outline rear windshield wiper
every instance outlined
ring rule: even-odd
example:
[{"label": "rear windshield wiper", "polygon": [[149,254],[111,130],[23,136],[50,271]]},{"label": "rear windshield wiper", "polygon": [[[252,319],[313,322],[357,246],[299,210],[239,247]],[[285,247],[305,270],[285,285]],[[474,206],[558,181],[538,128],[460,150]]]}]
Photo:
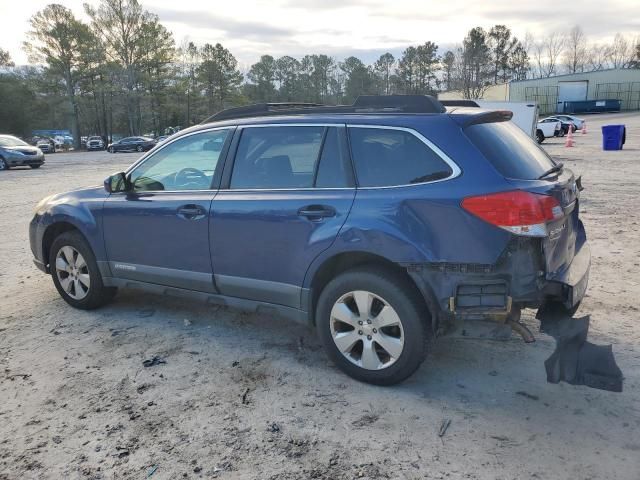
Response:
[{"label": "rear windshield wiper", "polygon": [[537,178],[539,179],[543,179],[547,177],[552,174],[561,172],[563,168],[563,163],[558,163],[546,171],[541,175]]},{"label": "rear windshield wiper", "polygon": [[409,182],[410,184],[419,183],[437,180],[442,179],[447,177],[452,173],[449,171],[439,171],[432,173],[418,177],[413,179]]}]

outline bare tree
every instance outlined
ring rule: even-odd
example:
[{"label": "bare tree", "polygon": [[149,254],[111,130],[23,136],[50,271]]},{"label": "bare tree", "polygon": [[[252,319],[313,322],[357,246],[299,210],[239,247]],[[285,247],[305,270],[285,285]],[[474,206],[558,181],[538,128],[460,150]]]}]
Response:
[{"label": "bare tree", "polygon": [[563,49],[565,42],[564,35],[560,32],[552,32],[544,39],[534,45],[534,59],[537,65],[538,71],[540,77],[550,77],[557,74],[558,61]]},{"label": "bare tree", "polygon": [[588,46],[587,52],[586,65],[586,70],[591,71],[597,71],[602,70],[608,67],[608,60],[610,56],[610,47],[606,45],[600,44],[592,44]]},{"label": "bare tree", "polygon": [[575,25],[569,32],[566,38],[564,56],[565,67],[569,73],[573,73],[584,72],[587,61],[587,49],[586,38],[582,29],[579,25]]},{"label": "bare tree", "polygon": [[613,68],[626,68],[633,59],[634,53],[632,44],[628,41],[626,37],[619,33],[617,33],[611,46],[609,52],[609,62]]}]

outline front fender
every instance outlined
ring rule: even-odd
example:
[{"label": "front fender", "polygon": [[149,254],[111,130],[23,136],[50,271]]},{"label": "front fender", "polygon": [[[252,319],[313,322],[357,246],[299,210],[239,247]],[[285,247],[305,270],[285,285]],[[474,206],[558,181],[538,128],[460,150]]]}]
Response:
[{"label": "front fender", "polygon": [[32,249],[35,257],[46,265],[48,261],[48,252],[44,251],[44,243],[51,228],[62,223],[70,225],[76,229],[85,237],[98,261],[106,260],[104,241],[102,231],[102,210],[104,201],[107,195],[103,188],[96,188],[80,190],[52,196],[44,200],[36,207],[36,211],[30,227],[30,233]]}]

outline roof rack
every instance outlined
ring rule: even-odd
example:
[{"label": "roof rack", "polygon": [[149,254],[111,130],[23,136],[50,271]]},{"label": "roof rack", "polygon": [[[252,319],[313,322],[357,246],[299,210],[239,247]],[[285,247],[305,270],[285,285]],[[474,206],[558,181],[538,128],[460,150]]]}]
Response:
[{"label": "roof rack", "polygon": [[370,95],[360,95],[352,105],[337,105],[333,106],[313,103],[298,103],[294,102],[284,103],[262,103],[226,109],[211,116],[201,123],[203,124],[225,120],[254,117],[282,115],[325,114],[348,113],[444,113],[446,109],[436,98],[426,95],[390,95],[386,96]]}]

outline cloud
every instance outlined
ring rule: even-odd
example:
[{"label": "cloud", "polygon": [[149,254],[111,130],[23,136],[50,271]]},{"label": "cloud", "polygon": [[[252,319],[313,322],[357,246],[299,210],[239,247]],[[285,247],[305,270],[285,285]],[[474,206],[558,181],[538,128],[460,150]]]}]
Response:
[{"label": "cloud", "polygon": [[226,37],[248,38],[264,41],[291,36],[296,33],[294,30],[270,24],[257,22],[240,20],[228,17],[219,16],[207,11],[176,10],[163,8],[154,8],[153,13],[157,14],[162,22],[183,24],[191,28],[196,28],[214,30],[224,32]]}]

